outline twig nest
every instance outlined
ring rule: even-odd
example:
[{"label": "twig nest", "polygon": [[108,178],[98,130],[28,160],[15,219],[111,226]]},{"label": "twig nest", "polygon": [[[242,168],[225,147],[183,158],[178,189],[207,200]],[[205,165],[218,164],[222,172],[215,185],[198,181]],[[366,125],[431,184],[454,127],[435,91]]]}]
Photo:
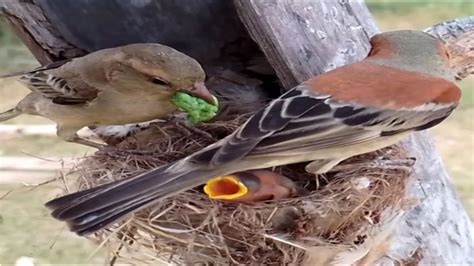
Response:
[{"label": "twig nest", "polygon": [[[209,199],[199,187],[164,200],[134,214],[131,218],[98,233],[93,237],[111,249],[115,261],[138,263],[157,263],[218,265],[239,264],[248,265],[322,263],[373,260],[375,249],[379,249],[387,241],[391,231],[391,226],[403,212],[404,206],[403,198],[411,168],[410,161],[399,147],[390,147],[383,150],[352,158],[342,163],[336,171],[323,176],[315,176],[304,172],[304,164],[282,166],[273,170],[285,175],[307,191],[297,197],[251,204],[240,204]],[[105,149],[88,158],[76,169],[80,174],[78,190],[138,174],[149,169],[174,161],[206,146],[227,135],[239,126],[246,117],[238,116],[223,122],[214,122],[191,128],[175,123],[162,124],[157,127],[152,125],[147,129],[127,139],[119,145],[119,149]]]}]

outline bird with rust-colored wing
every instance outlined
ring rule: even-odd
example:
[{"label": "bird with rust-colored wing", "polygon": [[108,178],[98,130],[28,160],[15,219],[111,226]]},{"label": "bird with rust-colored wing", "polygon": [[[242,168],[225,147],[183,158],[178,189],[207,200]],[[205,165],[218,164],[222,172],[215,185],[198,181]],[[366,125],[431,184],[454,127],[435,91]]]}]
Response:
[{"label": "bird with rust-colored wing", "polygon": [[32,92],[19,102],[15,108],[0,114],[0,121],[7,120],[22,114],[40,115],[57,123],[57,135],[66,141],[75,142],[94,147],[101,147],[99,144],[79,138],[76,132],[80,129],[87,126],[118,125],[145,122],[162,117],[176,110],[177,106],[170,100],[176,92],[183,92],[193,95],[215,105],[215,100],[204,84],[205,74],[200,64],[192,58],[170,47],[152,43],[137,43],[114,48],[100,50],[79,58],[57,63],[24,73],[19,78]]},{"label": "bird with rust-colored wing", "polygon": [[213,178],[251,169],[260,169],[300,162],[312,162],[306,170],[316,173],[326,171],[345,158],[373,151],[396,143],[414,132],[430,128],[445,120],[457,106],[461,96],[460,90],[454,82],[454,74],[448,65],[449,55],[444,45],[431,35],[417,31],[397,31],[378,34],[371,38],[372,49],[366,58],[359,62],[344,66],[307,80],[271,102],[252,116],[235,132],[221,140],[193,154],[175,162],[133,177],[63,196],[47,203],[54,217],[68,224],[70,229],[80,235],[90,234],[152,203],[205,183]]}]

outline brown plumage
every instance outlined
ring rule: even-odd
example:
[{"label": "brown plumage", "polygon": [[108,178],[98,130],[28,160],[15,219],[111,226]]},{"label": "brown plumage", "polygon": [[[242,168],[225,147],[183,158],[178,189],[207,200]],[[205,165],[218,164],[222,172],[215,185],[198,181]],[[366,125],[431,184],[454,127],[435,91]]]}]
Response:
[{"label": "brown plumage", "polygon": [[461,90],[453,83],[454,75],[447,62],[444,49],[440,49],[441,42],[430,35],[417,31],[397,31],[379,34],[372,38],[373,46],[370,55],[360,62],[348,65],[313,78],[290,90],[258,111],[231,135],[183,159],[128,179],[114,182],[61,197],[46,203],[55,218],[67,222],[71,230],[81,235],[94,232],[156,201],[205,183],[211,179],[240,171],[266,168],[300,162],[313,162],[307,166],[307,171],[314,173],[325,172],[345,158],[372,151],[394,144],[408,136],[413,132],[433,127],[448,117],[458,104]]},{"label": "brown plumage", "polygon": [[40,68],[29,72],[23,73],[19,80],[25,84],[32,92],[19,102],[16,107],[0,115],[0,121],[7,120],[23,113],[42,116],[57,123],[57,133],[62,139],[95,147],[100,145],[80,138],[75,133],[80,129],[87,126],[116,125],[144,122],[159,118],[178,109],[170,101],[171,96],[178,91],[183,91],[202,98],[210,103],[214,102],[212,96],[204,85],[205,74],[199,63],[186,55],[172,48],[160,44],[142,43],[101,50],[82,57]]}]

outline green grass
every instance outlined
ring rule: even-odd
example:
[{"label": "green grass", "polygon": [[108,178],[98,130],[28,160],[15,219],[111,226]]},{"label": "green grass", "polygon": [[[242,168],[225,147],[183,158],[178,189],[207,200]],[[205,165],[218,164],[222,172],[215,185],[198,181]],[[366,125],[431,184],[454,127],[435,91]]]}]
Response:
[{"label": "green grass", "polygon": [[462,96],[461,105],[458,107],[461,109],[469,109],[474,108],[474,77],[470,77],[457,84],[461,87],[462,91]]},{"label": "green grass", "polygon": [[415,1],[405,0],[400,1],[388,0],[368,0],[367,3],[382,31],[406,29],[424,29],[440,22],[466,16],[470,16],[474,14],[474,3],[470,0],[444,0],[439,1],[427,0],[419,0]]},{"label": "green grass", "polygon": [[[92,255],[96,247],[92,242],[83,240],[68,231],[64,224],[53,220],[50,216],[48,210],[42,205],[60,191],[53,185],[47,185],[35,188],[34,189],[22,187],[18,185],[9,185],[1,184],[0,191],[0,264],[6,265],[14,263],[16,259],[22,256],[33,257],[36,264],[70,264],[75,263],[80,264],[103,263],[104,254],[100,252],[89,260],[86,259]],[[12,192],[6,197],[1,197],[10,191]]]},{"label": "green grass", "polygon": [[[440,14],[448,14],[457,15],[473,9],[472,2],[463,0],[452,0],[446,1],[420,0],[415,1],[405,0],[368,0],[367,3],[371,11],[375,14],[387,14],[391,16],[397,16],[399,17],[408,16],[413,13],[430,13],[435,18]],[[440,7],[450,7],[443,10],[440,10]]]},{"label": "green grass", "polygon": [[36,136],[33,135],[29,136],[19,136],[7,138],[2,138],[0,135],[0,141],[3,143],[0,147],[0,156],[25,156],[25,154],[29,154],[42,157],[53,157],[57,156],[64,157],[83,157],[86,153],[91,152],[92,149],[79,144],[65,142],[55,136]]},{"label": "green grass", "polygon": [[[12,264],[19,256],[27,256],[35,258],[37,263],[46,264],[64,264],[75,263],[80,264],[103,263],[103,254],[99,254],[90,261],[85,261],[95,247],[92,243],[77,237],[63,229],[63,225],[50,218],[47,211],[43,206],[44,202],[52,198],[57,191],[53,184],[30,191],[19,186],[0,184],[0,259],[0,264]],[[459,83],[464,92],[461,105],[447,121],[431,130],[435,138],[436,144],[442,155],[445,164],[464,203],[472,218],[474,218],[474,111],[474,77]],[[423,29],[442,21],[474,14],[474,5],[472,0],[429,1],[403,1],[371,0],[367,3],[382,31],[402,29]],[[87,149],[76,144],[66,143],[54,137],[18,137],[6,139],[0,135],[0,156],[11,155],[19,156],[24,152],[41,156],[68,157],[82,155]],[[24,69],[30,69],[38,64],[18,38],[0,20],[0,73],[7,73]],[[2,80],[0,84],[0,112],[14,106],[29,90],[13,80]],[[13,124],[43,124],[52,122],[33,116],[22,116],[7,122]],[[1,197],[12,188],[18,189],[7,197]]]},{"label": "green grass", "polygon": [[[36,263],[45,265],[64,264],[104,264],[104,251],[98,253],[91,260],[87,260],[97,246],[92,242],[82,239],[69,232],[62,223],[58,222],[51,218],[48,210],[42,205],[60,191],[53,185],[42,186],[31,190],[17,185],[0,183],[0,265],[12,264],[21,256],[33,257]],[[91,149],[77,144],[66,143],[54,136],[26,136],[8,137],[0,135],[0,161],[2,156],[25,156],[25,153],[45,157],[61,157],[66,158],[82,156]],[[8,28],[0,20],[0,73],[10,73],[26,69],[31,69],[37,66],[37,62],[28,50]],[[0,112],[7,110],[15,106],[29,91],[26,87],[12,79],[0,80]],[[23,115],[4,123],[11,124],[53,124],[49,120],[35,116]],[[14,191],[7,196],[1,197],[11,190]]]},{"label": "green grass", "polygon": [[9,73],[32,68],[39,65],[38,63],[32,56],[28,49],[12,31],[2,17],[0,19],[0,42],[1,46],[0,53],[0,73]]},{"label": "green grass", "polygon": [[[443,158],[443,160],[461,198],[471,218],[474,219],[474,133],[474,108],[464,108],[465,101],[446,121],[430,130],[433,134],[437,148],[438,148]],[[467,103],[472,106],[473,102]]]}]

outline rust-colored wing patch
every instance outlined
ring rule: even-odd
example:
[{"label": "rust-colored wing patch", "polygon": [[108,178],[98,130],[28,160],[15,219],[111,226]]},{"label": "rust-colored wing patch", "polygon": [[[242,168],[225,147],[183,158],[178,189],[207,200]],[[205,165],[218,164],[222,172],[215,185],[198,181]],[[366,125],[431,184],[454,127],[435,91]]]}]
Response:
[{"label": "rust-colored wing patch", "polygon": [[360,62],[342,67],[311,79],[304,83],[318,94],[329,95],[334,99],[345,102],[352,102],[367,106],[378,107],[388,109],[409,108],[413,108],[421,106],[427,103],[450,104],[459,102],[462,93],[455,83],[449,81],[444,79],[420,73],[409,71],[364,62]]}]

